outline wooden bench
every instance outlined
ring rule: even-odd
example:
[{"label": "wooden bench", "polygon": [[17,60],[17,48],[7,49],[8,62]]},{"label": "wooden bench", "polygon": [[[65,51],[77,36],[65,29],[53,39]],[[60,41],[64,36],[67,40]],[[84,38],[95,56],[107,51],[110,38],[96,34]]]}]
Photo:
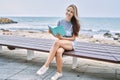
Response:
[{"label": "wooden bench", "polygon": [[[78,57],[83,58],[98,60],[110,62],[116,63],[120,63],[120,46],[111,45],[103,44],[88,43],[86,42],[77,42],[77,45],[75,50],[73,51],[65,51],[63,55],[72,56],[73,58],[73,63],[72,68],[76,68],[77,64],[77,59]],[[1,45],[0,49],[2,50],[2,46],[12,46],[16,48],[28,49],[27,50],[27,60],[32,60],[32,59],[34,56],[34,51],[49,52],[50,49],[54,41],[54,40],[49,39],[45,39],[31,38],[19,36],[2,35],[0,35],[0,36],[0,45]]]}]

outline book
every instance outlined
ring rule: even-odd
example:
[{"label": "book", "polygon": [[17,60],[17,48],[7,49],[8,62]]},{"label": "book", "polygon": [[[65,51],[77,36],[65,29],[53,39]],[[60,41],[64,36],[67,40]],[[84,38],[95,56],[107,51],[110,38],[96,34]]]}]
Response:
[{"label": "book", "polygon": [[49,26],[48,25],[49,29],[54,36],[58,35],[58,34],[62,36],[65,36],[66,32],[64,28],[62,27],[64,26],[57,26],[53,28],[54,27]]}]

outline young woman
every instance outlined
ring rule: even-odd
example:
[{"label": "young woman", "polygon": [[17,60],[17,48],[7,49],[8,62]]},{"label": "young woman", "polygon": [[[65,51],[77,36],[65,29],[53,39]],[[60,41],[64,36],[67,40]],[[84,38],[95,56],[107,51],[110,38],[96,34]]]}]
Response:
[{"label": "young woman", "polygon": [[49,69],[49,66],[53,59],[56,58],[57,70],[56,74],[50,79],[55,80],[56,80],[61,77],[62,77],[62,68],[63,64],[62,55],[63,54],[65,50],[74,50],[75,48],[75,40],[79,33],[80,27],[79,21],[78,18],[78,11],[76,6],[74,5],[69,5],[66,10],[66,15],[65,19],[63,19],[58,22],[57,26],[63,26],[66,31],[66,35],[64,37],[59,35],[55,36],[56,37],[59,39],[55,41],[50,51],[50,53],[48,57],[46,62],[45,63],[37,72],[37,74],[42,75]]}]

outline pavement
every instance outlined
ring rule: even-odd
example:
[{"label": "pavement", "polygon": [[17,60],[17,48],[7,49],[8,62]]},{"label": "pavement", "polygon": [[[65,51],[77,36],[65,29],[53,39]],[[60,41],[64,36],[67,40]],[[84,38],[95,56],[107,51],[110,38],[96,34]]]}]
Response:
[{"label": "pavement", "polygon": [[[50,79],[56,72],[56,68],[55,59],[50,65],[50,67],[46,74],[45,74],[42,76],[37,75],[36,72],[44,63],[46,60],[48,56],[48,53],[39,52],[35,51],[35,54],[33,60],[29,61],[26,60],[27,53],[26,53],[27,51],[23,49],[18,49],[10,51],[5,47],[4,46],[2,51],[0,51],[0,80],[50,80]],[[76,69],[71,69],[72,63],[72,57],[66,56],[63,57],[64,62],[63,69],[63,77],[58,80],[120,80],[120,64],[106,62],[93,60],[80,58],[78,60],[78,65]]]}]

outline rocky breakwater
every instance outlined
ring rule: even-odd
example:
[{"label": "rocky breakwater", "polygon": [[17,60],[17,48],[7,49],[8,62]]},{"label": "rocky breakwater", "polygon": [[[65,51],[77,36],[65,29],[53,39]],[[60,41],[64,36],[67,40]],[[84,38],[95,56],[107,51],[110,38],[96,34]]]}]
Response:
[{"label": "rocky breakwater", "polygon": [[8,18],[0,18],[0,24],[8,24],[15,23],[19,23]]},{"label": "rocky breakwater", "polygon": [[113,38],[113,40],[118,40],[120,43],[120,33],[115,33],[113,34],[109,32],[106,32],[104,35],[104,37],[111,38]]}]

